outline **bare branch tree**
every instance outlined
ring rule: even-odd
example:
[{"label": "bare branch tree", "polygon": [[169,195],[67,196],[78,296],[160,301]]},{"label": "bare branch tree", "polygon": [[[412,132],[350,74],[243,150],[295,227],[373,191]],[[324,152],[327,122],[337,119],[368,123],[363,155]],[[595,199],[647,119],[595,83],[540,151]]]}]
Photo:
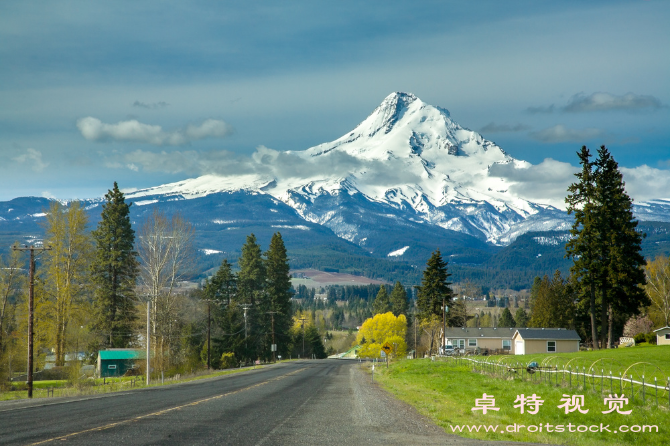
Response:
[{"label": "bare branch tree", "polygon": [[194,232],[192,225],[179,214],[174,214],[170,219],[161,211],[155,209],[139,229],[137,250],[140,260],[140,284],[150,299],[152,310],[151,319],[153,335],[160,339],[160,349],[163,353],[166,344],[170,345],[179,326],[181,300],[176,292],[179,282],[183,281],[193,268],[195,260],[195,252],[193,244]]}]

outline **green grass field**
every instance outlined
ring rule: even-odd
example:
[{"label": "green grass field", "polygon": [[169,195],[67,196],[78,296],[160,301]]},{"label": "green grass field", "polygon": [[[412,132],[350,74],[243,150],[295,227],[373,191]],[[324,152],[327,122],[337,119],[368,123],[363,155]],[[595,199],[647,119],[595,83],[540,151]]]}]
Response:
[{"label": "green grass field", "polygon": [[[144,383],[143,377],[121,377],[117,378],[100,378],[83,380],[81,386],[70,386],[67,380],[56,380],[34,381],[33,386],[33,397],[37,398],[87,395],[114,392],[128,390],[135,388],[147,387]],[[175,379],[166,379],[162,385],[160,379],[156,379],[150,383],[149,387],[166,385],[222,376],[249,370],[251,368],[242,368],[208,372],[204,372]],[[0,393],[0,401],[23,399],[27,398],[27,390],[14,390]],[[23,389],[26,383],[12,383],[13,387]],[[253,369],[263,367],[256,365]]]},{"label": "green grass field", "polygon": [[[600,374],[601,364],[618,365],[625,368],[640,362],[647,362],[653,365],[638,364],[630,370],[646,367],[647,372],[659,369],[670,377],[670,347],[656,346],[554,355],[538,355],[478,358],[489,362],[490,368],[499,370],[497,377],[473,372],[473,364],[462,360],[434,361],[427,359],[398,361],[387,370],[384,366],[375,368],[375,379],[386,389],[415,407],[421,413],[431,418],[448,432],[471,438],[490,440],[521,441],[573,445],[625,445],[644,444],[648,446],[670,444],[670,427],[666,424],[670,414],[667,391],[659,390],[659,403],[657,407],[654,390],[646,389],[646,404],[642,404],[641,390],[636,389],[635,403],[630,401],[622,410],[633,410],[629,416],[615,413],[603,414],[610,407],[603,402],[610,392],[608,379],[603,379],[603,392],[600,391],[600,379],[587,380],[585,391],[578,380],[573,381],[571,389],[567,385],[567,380],[557,387],[555,380],[556,374],[544,374],[555,378],[552,384],[539,381],[539,374],[531,375],[535,382],[521,381],[518,374],[506,372],[507,367],[491,365],[497,362],[508,362],[513,365],[518,360],[561,365],[570,364],[580,369],[594,363]],[[520,413],[520,408],[514,408],[518,396],[523,394],[527,397],[534,394],[544,401],[537,414]],[[564,395],[584,395],[586,414],[576,411],[566,414],[564,408],[558,408]],[[495,398],[495,404],[499,411],[472,411],[477,399],[481,399],[484,393]],[[620,426],[658,426],[658,432],[621,432]],[[610,432],[576,432],[579,426],[597,426],[600,431],[600,425],[609,426]],[[497,432],[469,432],[468,426],[497,426]],[[541,426],[543,431],[529,432],[527,426]],[[516,423],[518,432],[504,432],[509,425],[511,430]],[[555,432],[558,425],[564,426],[564,432]],[[547,424],[551,424],[553,432],[547,432]],[[466,432],[457,432],[461,425]],[[619,393],[618,387],[613,385],[615,393]],[[570,432],[569,422],[575,432]]]}]

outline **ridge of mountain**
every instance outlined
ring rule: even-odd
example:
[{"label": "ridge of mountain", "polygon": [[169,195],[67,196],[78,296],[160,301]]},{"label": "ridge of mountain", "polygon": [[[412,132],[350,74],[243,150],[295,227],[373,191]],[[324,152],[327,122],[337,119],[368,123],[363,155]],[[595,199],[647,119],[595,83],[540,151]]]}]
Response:
[{"label": "ridge of mountain", "polygon": [[[454,268],[454,281],[461,277],[491,277],[487,271],[515,270],[501,279],[508,283],[526,283],[527,276],[566,267],[561,250],[573,221],[565,212],[549,205],[534,202],[514,194],[511,181],[489,174],[494,164],[510,164],[523,169],[530,164],[513,158],[494,143],[454,122],[446,109],[429,105],[410,93],[392,93],[356,127],[338,139],[301,151],[280,152],[262,148],[238,174],[225,176],[211,174],[127,193],[133,223],[137,228],[154,208],[186,216],[196,229],[196,244],[205,267],[216,267],[223,256],[234,260],[247,235],[253,232],[264,247],[274,232],[280,231],[290,252],[292,267],[324,267],[391,280],[404,277],[416,280],[419,269],[434,250],[439,248]],[[50,202],[49,198],[24,197],[0,203],[0,243],[7,248],[16,240],[30,244],[42,238],[44,217]],[[644,242],[645,255],[670,254],[670,198],[634,203],[636,217],[649,235]],[[103,197],[83,200],[92,226],[99,221]]]},{"label": "ridge of mountain", "polygon": [[[128,193],[130,199],[163,195],[187,199],[220,192],[245,191],[267,194],[289,205],[305,220],[327,226],[339,236],[360,245],[366,241],[365,228],[343,217],[340,202],[349,201],[345,196],[360,195],[365,202],[384,204],[389,208],[387,214],[403,219],[467,234],[496,245],[508,244],[517,234],[532,230],[559,230],[568,228],[569,220],[563,212],[549,205],[532,202],[510,192],[511,182],[488,174],[492,164],[512,163],[521,168],[530,166],[527,162],[514,159],[492,142],[454,122],[446,109],[428,105],[412,94],[397,92],[386,97],[378,107],[354,129],[335,141],[318,145],[303,151],[288,151],[281,154],[308,167],[300,176],[284,177],[263,172],[225,177],[210,175]],[[339,165],[347,166],[345,173],[337,169]],[[333,166],[333,173],[326,173],[327,166]]]}]

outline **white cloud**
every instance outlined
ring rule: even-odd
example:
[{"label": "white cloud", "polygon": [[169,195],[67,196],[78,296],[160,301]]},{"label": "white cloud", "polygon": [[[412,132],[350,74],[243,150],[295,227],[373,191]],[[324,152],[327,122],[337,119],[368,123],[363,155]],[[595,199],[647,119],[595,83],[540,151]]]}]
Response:
[{"label": "white cloud", "polygon": [[642,201],[661,198],[670,198],[670,171],[666,170],[653,168],[647,165],[644,165],[633,168],[619,167],[626,185],[625,188],[628,194],[636,201]]},{"label": "white cloud", "polygon": [[270,176],[283,179],[303,179],[321,176],[326,177],[336,176],[345,177],[352,173],[366,170],[366,183],[382,186],[403,183],[419,182],[420,178],[405,169],[401,161],[364,160],[340,151],[333,151],[316,158],[302,156],[299,152],[285,152],[259,146],[250,157],[238,155],[225,151],[162,151],[158,152],[138,150],[125,154],[112,154],[105,161],[105,166],[112,168],[128,168],[132,170],[143,170],[148,172],[183,173],[190,175],[198,175],[213,174],[225,176],[233,175],[256,174]]},{"label": "white cloud", "polygon": [[221,138],[231,134],[233,130],[231,126],[223,121],[211,119],[207,119],[199,125],[188,125],[185,130],[179,129],[172,131],[164,131],[161,126],[145,124],[134,119],[126,121],[121,121],[115,124],[107,124],[94,117],[88,117],[77,120],[77,125],[83,137],[91,141],[128,141],[144,143],[160,146],[177,146],[189,144],[191,141],[209,138]]},{"label": "white cloud", "polygon": [[489,175],[496,177],[500,177],[512,182],[509,191],[516,195],[529,200],[552,205],[561,209],[565,208],[565,199],[569,185],[573,183],[575,179],[574,175],[580,169],[567,163],[548,158],[539,164],[519,166],[513,163],[499,164],[493,164],[489,169]]},{"label": "white cloud", "polygon": [[632,93],[628,93],[620,96],[604,92],[597,92],[587,96],[582,93],[572,96],[568,103],[562,110],[566,112],[583,112],[604,111],[617,110],[638,111],[646,109],[656,110],[662,108],[663,106],[660,100],[652,96],[646,95],[637,95]]},{"label": "white cloud", "polygon": [[578,129],[570,129],[560,124],[549,128],[534,132],[528,133],[532,138],[545,143],[551,143],[572,142],[583,143],[588,140],[599,137],[603,137],[604,133],[601,129],[594,128]]},{"label": "white cloud", "polygon": [[[489,171],[490,175],[507,179],[513,183],[509,190],[516,195],[532,201],[549,204],[565,210],[565,200],[568,186],[577,180],[574,174],[578,172],[580,167],[548,158],[541,163],[536,165],[516,166],[512,163],[492,165]],[[670,170],[658,169],[644,165],[632,168],[620,167],[625,184],[625,189],[629,196],[637,202],[661,198],[670,198]]]},{"label": "white cloud", "polygon": [[41,195],[42,197],[50,199],[55,199],[56,197],[49,191],[43,191]]},{"label": "white cloud", "polygon": [[27,148],[25,153],[12,159],[20,163],[26,163],[30,164],[31,169],[36,172],[40,172],[44,170],[50,163],[45,163],[42,159],[42,153],[39,151],[31,148]]}]

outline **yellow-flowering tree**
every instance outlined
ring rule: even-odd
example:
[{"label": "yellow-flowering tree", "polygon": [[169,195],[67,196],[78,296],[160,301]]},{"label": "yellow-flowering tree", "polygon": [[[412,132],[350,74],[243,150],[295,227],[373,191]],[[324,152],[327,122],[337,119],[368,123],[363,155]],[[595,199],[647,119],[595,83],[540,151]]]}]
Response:
[{"label": "yellow-flowering tree", "polygon": [[378,314],[364,321],[356,337],[356,343],[362,347],[358,351],[359,357],[372,358],[380,357],[381,347],[387,342],[394,348],[393,355],[400,358],[406,354],[406,345],[405,338],[407,327],[407,323],[405,315],[394,316],[392,312],[388,312],[383,314]]}]

